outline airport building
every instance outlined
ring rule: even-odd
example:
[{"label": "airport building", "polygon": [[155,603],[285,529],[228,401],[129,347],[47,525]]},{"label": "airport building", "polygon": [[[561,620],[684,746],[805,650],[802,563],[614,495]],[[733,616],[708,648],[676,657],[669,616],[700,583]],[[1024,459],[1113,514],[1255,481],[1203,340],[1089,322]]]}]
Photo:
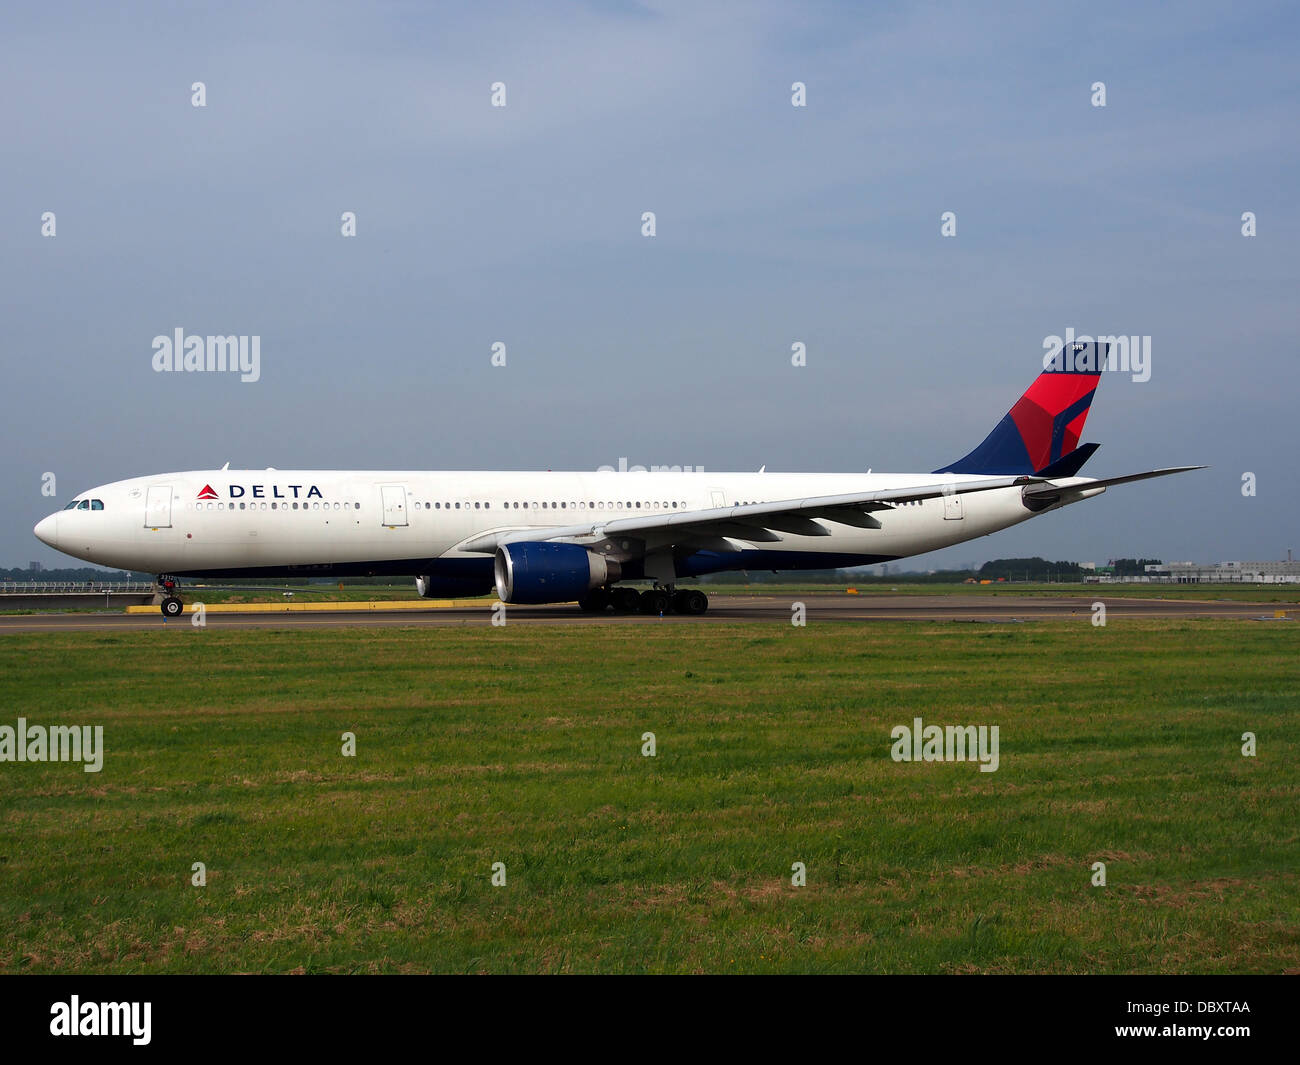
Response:
[{"label": "airport building", "polygon": [[1300,563],[1289,559],[1285,561],[1233,561],[1210,564],[1202,564],[1190,562],[1173,562],[1145,566],[1146,571],[1153,579],[1165,583],[1300,583]]},{"label": "airport building", "polygon": [[1084,576],[1084,583],[1135,583],[1142,584],[1165,583],[1188,584],[1211,583],[1262,583],[1267,584],[1300,583],[1300,563],[1291,559],[1288,551],[1288,559],[1281,561],[1231,561],[1215,563],[1173,562],[1145,565],[1145,574],[1119,576],[1107,571],[1109,567],[1092,567],[1084,563],[1082,568],[1093,570]]}]

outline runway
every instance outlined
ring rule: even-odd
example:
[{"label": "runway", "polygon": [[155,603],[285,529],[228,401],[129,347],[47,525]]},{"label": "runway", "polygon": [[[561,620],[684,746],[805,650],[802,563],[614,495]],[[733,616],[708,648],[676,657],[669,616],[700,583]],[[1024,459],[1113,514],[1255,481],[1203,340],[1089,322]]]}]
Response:
[{"label": "runway", "polygon": [[[506,624],[597,625],[704,625],[722,622],[759,622],[791,624],[795,603],[803,603],[807,624],[854,621],[943,621],[973,623],[1013,623],[1074,618],[1091,622],[1094,602],[1105,603],[1107,622],[1129,618],[1272,618],[1280,611],[1300,619],[1300,601],[1277,603],[1092,597],[1025,597],[962,595],[852,596],[841,594],[784,595],[776,596],[711,595],[709,612],[703,616],[589,615],[572,606],[507,606]],[[275,629],[491,626],[495,599],[474,607],[429,608],[427,612],[407,610],[388,613],[368,609],[322,613],[208,613],[205,629]],[[0,616],[0,632],[195,630],[189,616],[166,621],[160,614],[129,615],[118,613]]]}]

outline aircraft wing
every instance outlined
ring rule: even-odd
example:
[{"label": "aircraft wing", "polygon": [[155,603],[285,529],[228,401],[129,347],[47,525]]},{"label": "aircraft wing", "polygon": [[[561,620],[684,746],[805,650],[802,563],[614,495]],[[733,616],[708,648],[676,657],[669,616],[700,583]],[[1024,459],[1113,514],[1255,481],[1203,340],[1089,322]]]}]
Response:
[{"label": "aircraft wing", "polygon": [[753,543],[779,542],[782,533],[828,537],[831,533],[822,520],[862,528],[880,527],[870,512],[888,510],[901,503],[1040,483],[1041,477],[1009,476],[956,483],[937,483],[871,492],[821,496],[745,505],[614,518],[593,517],[584,523],[560,527],[533,526],[500,530],[476,536],[458,546],[460,551],[489,554],[505,543],[536,540],[582,542],[626,535],[668,543],[693,543],[712,550],[737,550],[726,541],[737,540]]}]

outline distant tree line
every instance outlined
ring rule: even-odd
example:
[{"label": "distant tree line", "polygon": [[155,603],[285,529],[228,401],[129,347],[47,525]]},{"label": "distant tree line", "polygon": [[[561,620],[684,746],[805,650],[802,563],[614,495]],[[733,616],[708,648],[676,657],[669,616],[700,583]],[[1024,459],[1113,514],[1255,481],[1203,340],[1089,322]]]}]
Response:
[{"label": "distant tree line", "polygon": [[77,568],[47,569],[34,570],[26,568],[0,569],[0,580],[20,581],[83,582],[104,582],[151,581],[155,578],[154,574],[135,573],[118,570],[108,570],[92,567],[81,567]]},{"label": "distant tree line", "polygon": [[978,579],[992,579],[1042,581],[1065,579],[1079,580],[1085,572],[1077,563],[1069,561],[1049,561],[1039,557],[1030,558],[1013,558],[992,560],[981,566],[976,575]]}]

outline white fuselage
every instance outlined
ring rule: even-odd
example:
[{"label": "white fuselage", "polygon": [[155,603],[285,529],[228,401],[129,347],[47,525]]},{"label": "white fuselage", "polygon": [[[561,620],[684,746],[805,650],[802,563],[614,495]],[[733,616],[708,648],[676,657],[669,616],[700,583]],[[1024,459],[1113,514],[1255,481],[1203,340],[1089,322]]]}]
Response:
[{"label": "white fuselage", "polygon": [[[485,534],[529,527],[543,540],[547,528],[685,511],[948,482],[959,484],[980,478],[929,474],[820,474],[653,472],[472,472],[223,470],[173,473],[114,482],[79,494],[78,500],[99,500],[103,508],[62,510],[37,525],[37,536],[58,550],[99,565],[153,573],[190,574],[362,573],[419,574],[429,560],[474,560],[490,566],[490,555],[462,551],[461,546]],[[931,551],[1003,529],[1034,516],[1023,504],[1019,487],[923,500],[876,512],[878,529],[827,523],[831,535],[816,536],[782,533],[778,542],[750,544],[713,568],[824,568],[889,560]]]}]

